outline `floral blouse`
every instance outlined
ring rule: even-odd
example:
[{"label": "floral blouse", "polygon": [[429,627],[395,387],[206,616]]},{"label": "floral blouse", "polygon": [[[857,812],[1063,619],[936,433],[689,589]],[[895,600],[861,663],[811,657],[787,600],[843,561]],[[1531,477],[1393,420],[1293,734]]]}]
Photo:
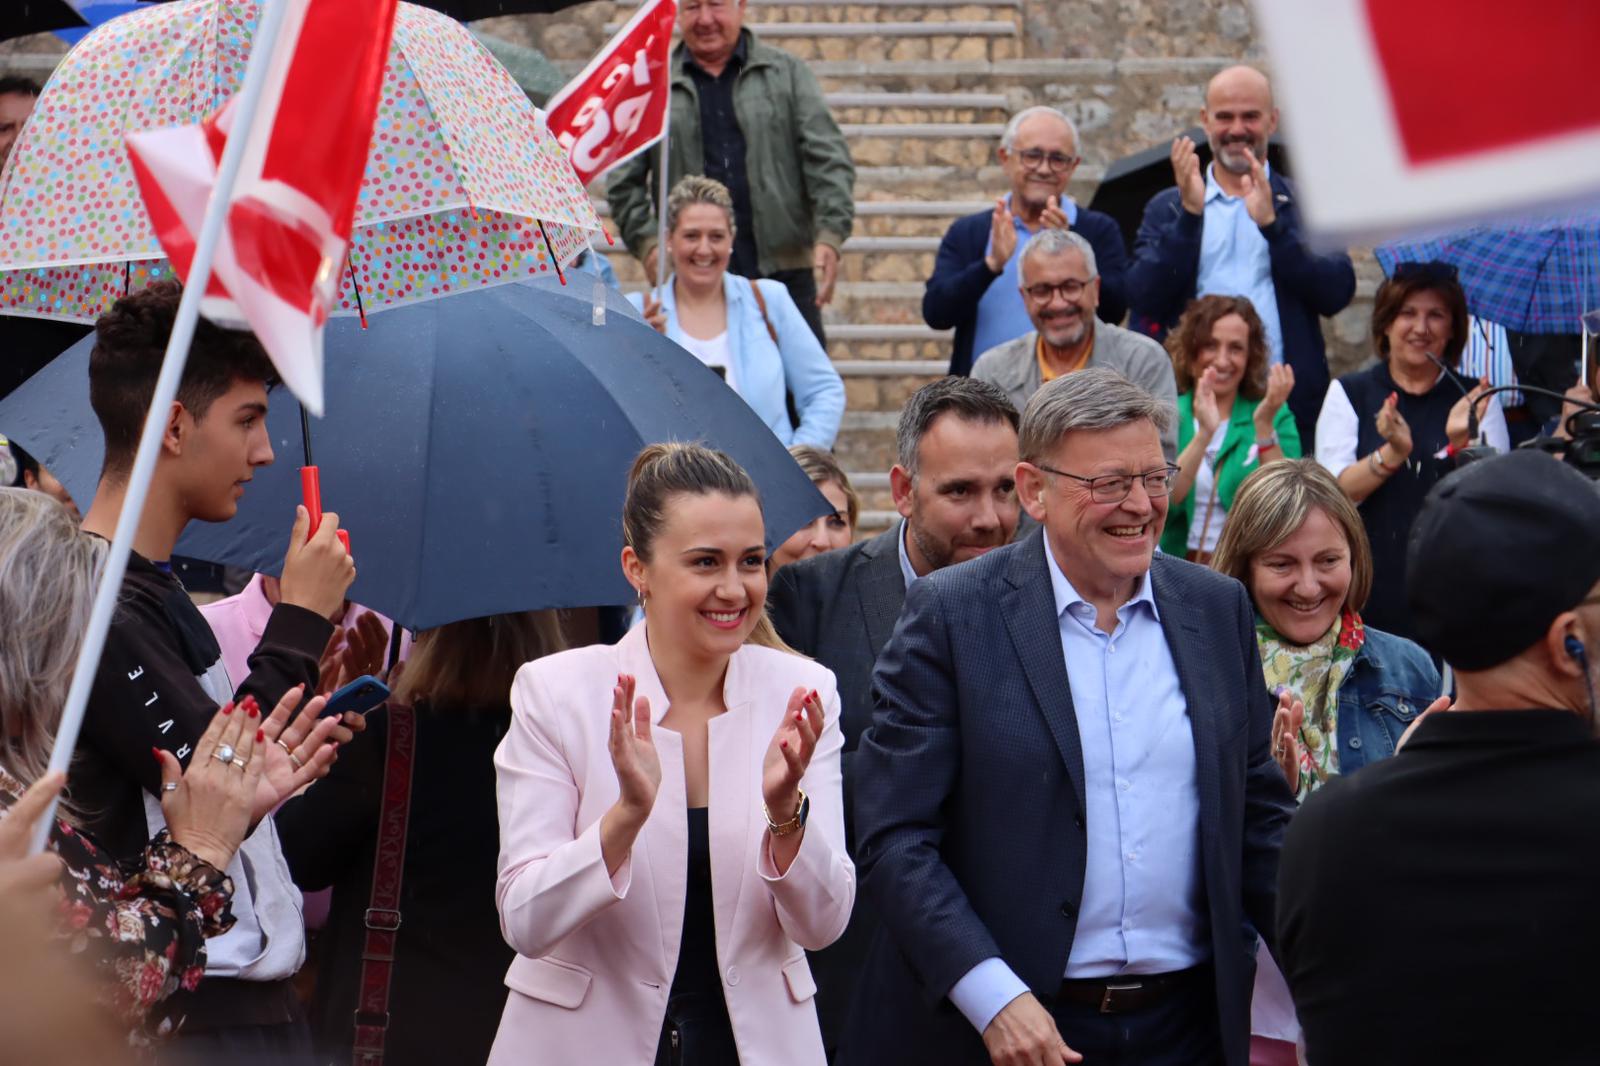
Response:
[{"label": "floral blouse", "polygon": [[[129,1046],[142,1048],[175,1031],[182,1017],[164,1008],[178,990],[193,991],[203,976],[206,955],[205,938],[226,932],[235,923],[230,906],[234,887],[229,877],[171,840],[165,828],[151,840],[142,858],[119,863],[83,832],[58,819],[49,846],[63,863],[55,934],[73,955],[83,956],[96,974],[100,1003],[129,1026]],[[0,770],[0,808],[8,808],[24,790],[19,781]]]}]

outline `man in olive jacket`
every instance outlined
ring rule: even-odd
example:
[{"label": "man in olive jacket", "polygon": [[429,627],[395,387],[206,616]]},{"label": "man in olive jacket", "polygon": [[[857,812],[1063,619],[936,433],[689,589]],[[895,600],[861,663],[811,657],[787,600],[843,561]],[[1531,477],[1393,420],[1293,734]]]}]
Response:
[{"label": "man in olive jacket", "polygon": [[[729,271],[751,278],[764,277],[783,282],[819,340],[824,340],[820,308],[831,300],[842,247],[852,230],[854,169],[843,134],[829,111],[816,80],[801,59],[761,43],[743,24],[746,0],[684,0],[678,18],[684,41],[673,51],[668,172],[672,184],[688,174],[703,174],[726,184],[734,201],[736,230]],[[653,282],[656,278],[657,203],[659,145],[616,168],[606,182],[611,213],[629,250],[640,259]]]}]

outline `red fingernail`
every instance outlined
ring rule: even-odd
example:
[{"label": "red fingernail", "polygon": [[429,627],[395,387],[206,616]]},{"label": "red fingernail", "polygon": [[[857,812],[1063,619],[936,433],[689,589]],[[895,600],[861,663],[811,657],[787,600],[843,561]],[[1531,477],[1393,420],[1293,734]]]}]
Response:
[{"label": "red fingernail", "polygon": [[803,720],[803,713],[798,711],[795,715],[795,720],[798,722]]},{"label": "red fingernail", "polygon": [[780,740],[780,748],[787,750],[788,745],[786,739],[784,740]]},{"label": "red fingernail", "polygon": [[159,748],[153,746],[151,749],[152,755],[159,763],[161,760],[161,753]]},{"label": "red fingernail", "polygon": [[222,707],[222,713],[225,715],[229,715],[233,712],[235,705],[231,700]]},{"label": "red fingernail", "polygon": [[256,736],[256,743],[263,743],[265,739],[264,734],[264,730],[258,729]]},{"label": "red fingernail", "polygon": [[258,717],[259,713],[259,708],[253,699],[249,703],[248,710],[248,714],[251,719]]}]

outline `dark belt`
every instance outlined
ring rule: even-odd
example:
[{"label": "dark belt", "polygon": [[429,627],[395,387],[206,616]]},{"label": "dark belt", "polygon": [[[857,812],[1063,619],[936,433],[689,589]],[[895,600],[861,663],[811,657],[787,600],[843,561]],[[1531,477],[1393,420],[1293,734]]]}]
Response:
[{"label": "dark belt", "polygon": [[1155,975],[1130,975],[1100,979],[1068,979],[1061,982],[1058,999],[1093,1006],[1102,1014],[1120,1014],[1146,1009],[1163,1001],[1178,991],[1193,985],[1206,968],[1202,966],[1171,973]]}]

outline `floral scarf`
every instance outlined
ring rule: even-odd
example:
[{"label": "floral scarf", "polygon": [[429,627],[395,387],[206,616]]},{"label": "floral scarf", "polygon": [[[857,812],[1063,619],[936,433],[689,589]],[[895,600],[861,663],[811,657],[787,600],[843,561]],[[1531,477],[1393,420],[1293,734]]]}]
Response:
[{"label": "floral scarf", "polygon": [[1305,714],[1300,734],[1301,755],[1300,780],[1297,798],[1300,802],[1338,772],[1337,715],[1339,689],[1365,640],[1365,627],[1357,613],[1346,609],[1323,636],[1309,645],[1296,645],[1285,640],[1259,615],[1256,626],[1266,682],[1275,695],[1287,689],[1304,704]]}]

